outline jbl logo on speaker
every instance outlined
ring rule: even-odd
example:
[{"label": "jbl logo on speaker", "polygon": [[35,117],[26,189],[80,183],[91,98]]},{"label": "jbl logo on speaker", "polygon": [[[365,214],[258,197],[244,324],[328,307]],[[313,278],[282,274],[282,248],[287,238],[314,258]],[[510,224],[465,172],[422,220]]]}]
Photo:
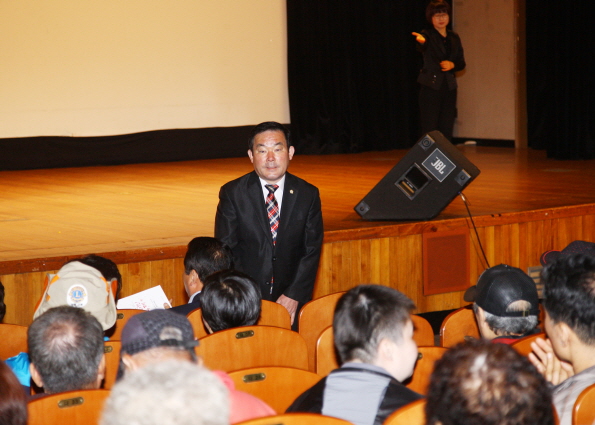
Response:
[{"label": "jbl logo on speaker", "polygon": [[438,181],[442,182],[456,167],[456,165],[448,159],[448,157],[442,153],[439,149],[435,149],[422,163],[422,164]]}]

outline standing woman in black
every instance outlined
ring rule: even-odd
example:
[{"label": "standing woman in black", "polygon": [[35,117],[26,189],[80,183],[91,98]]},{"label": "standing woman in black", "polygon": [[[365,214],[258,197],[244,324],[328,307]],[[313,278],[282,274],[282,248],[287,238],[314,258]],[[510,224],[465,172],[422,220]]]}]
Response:
[{"label": "standing woman in black", "polygon": [[444,0],[432,0],[426,8],[426,19],[432,24],[432,28],[419,33],[413,32],[418,44],[418,48],[423,54],[423,65],[417,81],[421,84],[419,100],[422,135],[434,130],[439,130],[448,140],[452,140],[454,122],[456,115],[457,84],[454,72],[465,69],[465,62],[463,49],[460,38],[455,32],[447,29],[451,15],[451,8],[448,2]]}]

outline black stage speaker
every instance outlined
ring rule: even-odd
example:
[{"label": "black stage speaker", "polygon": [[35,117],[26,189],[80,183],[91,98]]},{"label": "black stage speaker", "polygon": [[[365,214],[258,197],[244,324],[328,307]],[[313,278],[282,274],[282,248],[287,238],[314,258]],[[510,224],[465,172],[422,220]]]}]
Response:
[{"label": "black stage speaker", "polygon": [[432,131],[420,139],[405,156],[365,197],[354,209],[363,218],[367,220],[428,220],[435,217],[473,180],[480,174],[480,170],[476,167],[453,145],[438,131]]}]

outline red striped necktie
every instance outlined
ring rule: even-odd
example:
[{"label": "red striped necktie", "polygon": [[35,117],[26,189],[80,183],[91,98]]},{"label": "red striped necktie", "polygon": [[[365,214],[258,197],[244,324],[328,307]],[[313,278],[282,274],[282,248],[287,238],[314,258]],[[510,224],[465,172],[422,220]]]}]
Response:
[{"label": "red striped necktie", "polygon": [[266,207],[272,236],[273,244],[277,243],[276,242],[277,232],[279,225],[279,209],[277,201],[274,194],[279,186],[271,184],[264,185],[269,192],[269,193],[266,199]]}]

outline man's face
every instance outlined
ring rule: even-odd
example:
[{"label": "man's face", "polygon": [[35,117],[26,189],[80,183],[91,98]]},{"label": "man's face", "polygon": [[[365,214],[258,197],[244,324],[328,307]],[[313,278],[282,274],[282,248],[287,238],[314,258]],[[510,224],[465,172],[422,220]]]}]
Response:
[{"label": "man's face", "polygon": [[268,130],[255,136],[252,150],[248,150],[248,155],[258,176],[270,184],[276,183],[283,177],[294,154],[294,146],[288,148],[283,131]]}]

